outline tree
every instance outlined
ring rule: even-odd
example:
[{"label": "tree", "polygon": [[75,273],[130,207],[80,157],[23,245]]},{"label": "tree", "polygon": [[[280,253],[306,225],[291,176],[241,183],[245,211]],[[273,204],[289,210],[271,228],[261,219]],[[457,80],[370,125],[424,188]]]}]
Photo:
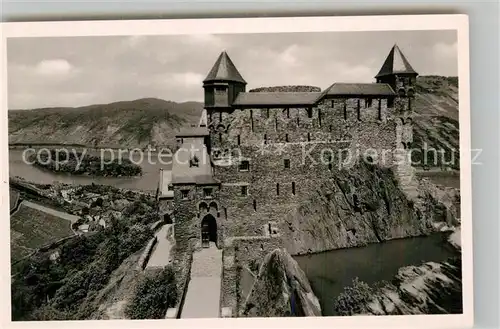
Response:
[{"label": "tree", "polygon": [[344,292],[340,294],[334,303],[334,308],[336,312],[340,315],[352,315],[362,313],[366,305],[369,301],[373,293],[373,289],[369,285],[362,281],[356,278],[352,282],[352,286],[344,288]]},{"label": "tree", "polygon": [[166,311],[169,307],[175,306],[178,298],[177,294],[177,290],[174,273],[171,267],[167,267],[160,272],[144,278],[140,281],[137,287],[133,298],[126,310],[127,316],[133,319],[160,319],[164,318]]}]

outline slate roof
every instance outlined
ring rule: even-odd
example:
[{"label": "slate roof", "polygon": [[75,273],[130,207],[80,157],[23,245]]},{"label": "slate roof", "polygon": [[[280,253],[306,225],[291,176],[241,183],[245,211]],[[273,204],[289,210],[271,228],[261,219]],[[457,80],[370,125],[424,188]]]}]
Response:
[{"label": "slate roof", "polygon": [[203,82],[224,81],[233,81],[242,83],[246,84],[246,82],[238,71],[228,55],[224,50],[220,55],[212,68]]},{"label": "slate roof", "polygon": [[209,132],[207,128],[205,127],[191,127],[189,128],[185,128],[181,129],[177,134],[176,132],[176,137],[180,138],[181,137],[199,137],[208,136]]},{"label": "slate roof", "polygon": [[[173,159],[171,179],[172,184],[212,184],[217,183],[213,177],[213,173],[210,156],[204,143],[200,140],[191,140],[191,141],[183,143],[180,148],[175,154]],[[196,159],[198,164],[195,166],[191,166],[191,163]]]},{"label": "slate roof", "polygon": [[379,72],[375,77],[379,77],[394,74],[418,74],[412,67],[398,46],[394,45],[388,55]]},{"label": "slate roof", "polygon": [[395,93],[389,84],[381,83],[333,83],[329,88],[324,91],[324,95],[333,96],[394,96]]},{"label": "slate roof", "polygon": [[233,103],[233,107],[251,107],[285,106],[302,105],[306,106],[310,105],[314,105],[322,94],[321,92],[240,92]]}]

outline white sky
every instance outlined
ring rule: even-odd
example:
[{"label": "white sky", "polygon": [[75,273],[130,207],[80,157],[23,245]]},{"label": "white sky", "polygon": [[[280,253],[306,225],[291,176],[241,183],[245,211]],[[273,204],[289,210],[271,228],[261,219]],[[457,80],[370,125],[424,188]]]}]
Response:
[{"label": "white sky", "polygon": [[324,89],[334,82],[372,82],[392,46],[397,43],[415,70],[421,75],[457,76],[457,40],[455,31],[389,31],[385,32],[347,32],[211,35],[90,37],[23,38],[9,39],[7,48],[8,62],[8,101],[10,109],[62,106],[79,106],[148,97],[155,97],[178,102],[189,101],[203,101],[202,81],[208,73],[221,51],[226,50],[247,83],[247,89],[264,86],[301,84],[317,86]]}]

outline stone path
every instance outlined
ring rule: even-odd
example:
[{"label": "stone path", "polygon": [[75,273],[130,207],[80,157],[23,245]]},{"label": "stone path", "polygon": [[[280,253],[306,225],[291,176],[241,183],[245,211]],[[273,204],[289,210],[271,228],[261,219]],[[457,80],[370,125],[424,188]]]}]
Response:
[{"label": "stone path", "polygon": [[46,207],[29,201],[24,200],[23,199],[22,204],[26,206],[46,213],[55,216],[69,221],[72,223],[76,222],[79,218],[78,216],[63,212]]},{"label": "stone path", "polygon": [[170,260],[170,252],[172,247],[173,237],[173,224],[167,224],[163,225],[156,235],[157,239],[157,243],[152,252],[146,268],[160,267],[164,267],[169,264]]},{"label": "stone path", "polygon": [[181,318],[219,318],[220,295],[222,268],[222,250],[217,249],[215,245],[211,243],[210,248],[204,248],[198,251],[193,254],[193,260],[191,268],[191,277],[182,311]]}]

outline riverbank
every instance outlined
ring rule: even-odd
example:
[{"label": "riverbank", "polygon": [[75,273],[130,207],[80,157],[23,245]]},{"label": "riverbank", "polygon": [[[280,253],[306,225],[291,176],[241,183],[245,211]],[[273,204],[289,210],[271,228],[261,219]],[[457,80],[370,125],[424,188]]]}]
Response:
[{"label": "riverbank", "polygon": [[460,314],[463,310],[461,256],[456,256],[441,262],[427,262],[418,266],[408,266],[401,268],[390,282],[380,282],[371,286],[358,280],[353,280],[353,286],[347,287],[344,292],[336,300],[334,306],[338,315],[404,315],[427,314]]},{"label": "riverbank", "polygon": [[449,258],[458,256],[459,252],[448,243],[449,231],[426,236],[397,239],[380,243],[373,243],[362,247],[342,249],[307,255],[294,256],[300,267],[306,274],[316,295],[320,301],[323,315],[338,315],[334,309],[334,303],[338,296],[344,292],[345,287],[350,287],[356,278],[369,285],[374,285],[380,282],[391,281],[401,268],[407,266],[419,266],[424,262],[440,262],[445,261]]}]

